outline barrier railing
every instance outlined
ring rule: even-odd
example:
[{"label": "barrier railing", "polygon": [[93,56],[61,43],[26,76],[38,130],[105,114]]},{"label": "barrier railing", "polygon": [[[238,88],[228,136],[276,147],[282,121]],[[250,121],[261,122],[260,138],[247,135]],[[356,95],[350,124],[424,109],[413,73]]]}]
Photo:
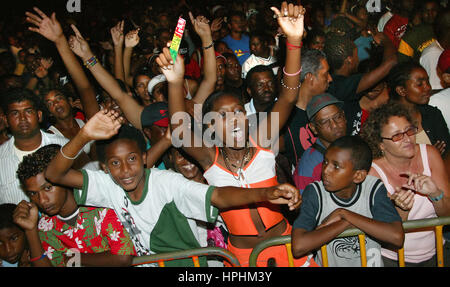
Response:
[{"label": "barrier railing", "polygon": [[[444,225],[450,225],[450,217],[438,217],[436,218],[432,218],[416,220],[412,220],[403,222],[403,229],[407,232],[414,232],[415,229],[421,229],[434,226],[436,235],[437,267],[444,267],[443,256],[443,243],[442,236],[443,238],[442,230]],[[291,248],[291,238],[290,234],[285,236],[275,237],[262,242],[255,247],[252,252],[249,259],[249,267],[256,267],[257,258],[262,251],[269,247],[277,245],[285,245],[289,258],[289,266],[293,268],[293,260]],[[361,266],[365,267],[367,266],[367,262],[365,246],[365,233],[358,229],[354,228],[353,229],[349,229],[340,234],[337,238],[354,236],[358,236],[360,245],[361,255]],[[321,247],[322,259],[322,264],[324,267],[328,267],[328,258],[325,244]],[[403,248],[398,250],[399,267],[405,267],[404,252]]]},{"label": "barrier railing", "polygon": [[199,257],[204,256],[218,256],[226,260],[230,263],[232,267],[240,267],[240,264],[236,256],[229,251],[225,249],[217,247],[206,247],[204,248],[193,249],[187,250],[178,251],[163,253],[150,255],[135,257],[133,260],[132,265],[135,266],[147,264],[157,263],[160,267],[164,267],[166,261],[170,261],[179,259],[183,259],[192,258],[195,267],[200,267]]}]

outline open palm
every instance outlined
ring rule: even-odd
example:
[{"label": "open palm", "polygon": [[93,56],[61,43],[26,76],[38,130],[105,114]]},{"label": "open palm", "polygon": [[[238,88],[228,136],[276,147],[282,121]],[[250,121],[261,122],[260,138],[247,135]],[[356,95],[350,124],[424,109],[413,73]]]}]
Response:
[{"label": "open palm", "polygon": [[119,113],[113,110],[101,110],[94,115],[86,124],[83,128],[84,131],[88,136],[91,140],[98,140],[109,139],[117,133],[121,126],[122,119],[119,115]]},{"label": "open palm", "polygon": [[49,40],[55,42],[59,37],[63,36],[63,32],[62,28],[60,24],[56,18],[56,14],[52,13],[51,17],[49,17],[38,8],[34,7],[33,9],[36,11],[37,15],[30,12],[25,13],[27,17],[26,21],[38,27],[29,27],[29,30],[40,34]]}]

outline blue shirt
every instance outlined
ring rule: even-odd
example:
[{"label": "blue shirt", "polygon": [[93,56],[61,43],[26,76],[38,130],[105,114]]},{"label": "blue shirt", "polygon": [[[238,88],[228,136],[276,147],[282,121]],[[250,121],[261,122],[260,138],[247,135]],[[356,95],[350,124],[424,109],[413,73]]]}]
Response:
[{"label": "blue shirt", "polygon": [[238,60],[240,65],[242,66],[245,61],[249,58],[250,54],[249,40],[250,40],[248,35],[244,34],[242,34],[241,38],[242,39],[238,40],[233,39],[230,35],[228,35],[222,39],[233,52],[236,56]]}]

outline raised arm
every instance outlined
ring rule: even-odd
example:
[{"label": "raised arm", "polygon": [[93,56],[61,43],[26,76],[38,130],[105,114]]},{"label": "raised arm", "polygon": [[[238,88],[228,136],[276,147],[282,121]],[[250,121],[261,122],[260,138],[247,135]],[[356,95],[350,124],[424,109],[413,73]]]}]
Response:
[{"label": "raised arm", "polygon": [[[300,82],[300,73],[301,65],[300,65],[302,38],[304,29],[304,17],[305,9],[301,6],[290,4],[283,2],[281,6],[281,11],[274,7],[270,7],[277,17],[279,25],[286,37],[286,61],[283,70],[280,95],[271,112],[263,121],[261,121],[258,127],[259,134],[258,139],[258,143],[263,146],[268,147],[259,139],[263,135],[267,135],[267,139],[273,141],[277,139],[280,131],[288,119],[291,111],[294,105],[297,100]],[[271,119],[274,115],[278,115],[278,120],[275,127],[272,127]],[[279,130],[272,133],[272,128]],[[273,133],[276,138],[270,137]]]},{"label": "raised arm", "polygon": [[202,16],[197,16],[195,20],[191,12],[189,12],[190,19],[194,28],[194,29],[201,39],[204,63],[204,69],[203,78],[197,91],[193,99],[192,99],[195,103],[202,104],[211,93],[214,92],[215,84],[217,79],[216,58],[215,59],[214,43],[212,37],[211,29],[209,24],[209,20]]},{"label": "raised arm", "polygon": [[71,36],[69,40],[70,48],[81,58],[84,63],[88,63],[87,66],[92,74],[103,88],[119,105],[125,116],[132,125],[139,129],[142,129],[141,120],[140,116],[144,108],[125,91],[123,91],[117,81],[98,61],[94,56],[88,44],[76,27],[72,24],[72,28],[75,32],[75,36]]},{"label": "raised arm", "polygon": [[[201,138],[197,142],[195,138],[197,135],[190,129],[191,123],[190,117],[187,112],[183,89],[184,66],[184,62],[181,56],[178,56],[175,63],[173,61],[168,48],[163,48],[163,50],[156,60],[168,82],[169,107],[170,123],[172,131],[172,142],[179,140],[183,141],[182,148],[191,156],[206,170],[214,162],[215,149],[205,147]],[[200,146],[197,145],[199,141]],[[174,144],[176,147],[177,143]]]},{"label": "raised arm", "polygon": [[95,89],[89,81],[78,60],[72,52],[70,48],[67,40],[64,35],[60,24],[56,18],[56,14],[54,13],[49,17],[36,7],[34,9],[37,15],[26,11],[26,21],[38,27],[29,27],[29,30],[40,34],[49,40],[55,43],[55,45],[79,93],[85,114],[88,119],[94,115],[100,108],[96,100],[96,96]]},{"label": "raised arm", "polygon": [[116,26],[112,27],[110,30],[113,42],[114,48],[114,74],[116,79],[119,79],[125,82],[125,77],[123,61],[123,55],[124,37],[123,32],[124,22],[123,20],[119,22],[118,22]]},{"label": "raised arm", "polygon": [[67,144],[61,148],[60,152],[56,155],[45,170],[45,177],[51,182],[60,185],[81,189],[83,185],[83,176],[81,171],[72,169],[72,167],[74,160],[86,144],[93,140],[97,140],[108,139],[117,133],[121,126],[122,119],[116,111],[101,110],[95,114]]},{"label": "raised arm", "polygon": [[365,73],[362,77],[357,88],[356,93],[362,92],[372,87],[380,81],[387,76],[392,67],[397,64],[397,52],[393,44],[386,35],[381,32],[377,32],[374,36],[374,41],[383,46],[384,51],[383,54],[383,58],[381,64],[377,67],[369,72]]},{"label": "raised arm", "polygon": [[125,48],[123,54],[123,63],[125,78],[125,83],[130,87],[134,86],[133,85],[133,78],[131,75],[131,60],[133,48],[137,45],[138,45],[140,40],[138,32],[139,32],[139,27],[138,29],[128,32],[125,37]]}]

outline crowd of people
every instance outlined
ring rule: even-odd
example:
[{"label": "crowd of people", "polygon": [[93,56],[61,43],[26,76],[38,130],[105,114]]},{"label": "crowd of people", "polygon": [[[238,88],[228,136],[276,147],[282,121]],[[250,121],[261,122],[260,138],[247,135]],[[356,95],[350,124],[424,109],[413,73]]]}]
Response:
[{"label": "crowd of people", "polygon": [[[402,221],[450,216],[450,4],[445,0],[375,1],[379,7],[366,0],[301,1],[230,1],[218,0],[144,1],[140,0],[114,1],[82,1],[81,12],[69,12],[65,4],[55,8],[53,4],[12,10],[0,23],[0,266],[133,266],[134,257],[205,247],[222,247],[234,254],[242,266],[248,266],[253,247],[271,238],[291,235],[293,264],[298,267],[324,266],[320,248],[327,244],[328,266],[361,266],[361,252],[357,237],[336,238],[348,228],[358,228],[366,234],[367,266],[399,266],[397,251],[403,247],[406,266],[436,266],[436,239],[433,230],[404,232]],[[260,253],[256,264],[260,267],[285,267],[292,263],[284,246],[272,246]],[[216,257],[200,256],[200,266],[230,266],[229,262]],[[444,265],[450,267],[450,234],[444,233]],[[166,266],[194,266],[191,259],[167,261]],[[183,31],[178,50],[170,43]]]}]

